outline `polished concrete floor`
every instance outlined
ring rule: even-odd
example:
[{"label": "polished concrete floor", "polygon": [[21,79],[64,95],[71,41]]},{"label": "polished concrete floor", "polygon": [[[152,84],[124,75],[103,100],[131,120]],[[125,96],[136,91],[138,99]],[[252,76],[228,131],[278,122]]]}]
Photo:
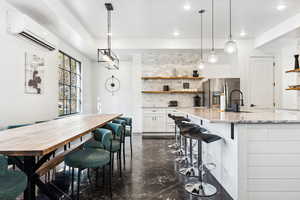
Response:
[{"label": "polished concrete floor", "polygon": [[[130,157],[129,144],[127,147],[126,168],[121,179],[119,176],[116,163],[113,180],[113,200],[188,200],[201,199],[190,196],[186,193],[183,187],[185,182],[188,180],[177,174],[176,171],[177,166],[174,161],[175,156],[170,151],[167,146],[173,142],[173,140],[151,139],[144,139],[139,135],[135,135],[133,139],[134,143],[133,157],[131,161]],[[95,183],[95,173],[93,172],[91,178],[92,183],[89,182],[87,178],[86,173],[82,181],[82,185],[80,195],[80,200],[100,200],[109,199],[107,195],[107,190],[105,190],[101,179],[98,180],[98,187]],[[231,200],[231,199],[222,188],[209,177],[206,178],[217,187],[219,191],[216,196],[209,198],[212,200]],[[101,173],[98,177],[102,178]],[[38,198],[41,199],[48,199],[46,198]],[[208,198],[201,198],[205,200]]]},{"label": "polished concrete floor", "polygon": [[[152,140],[148,139],[142,139],[141,136],[135,135],[133,140],[134,142],[134,152],[132,161],[130,158],[130,152],[127,151],[126,169],[123,174],[122,178],[119,177],[116,164],[113,180],[113,200],[171,200],[196,199],[185,193],[183,186],[185,181],[187,180],[177,174],[175,170],[177,166],[174,161],[174,156],[167,147],[167,146],[173,142],[172,140],[160,140],[156,139]],[[105,199],[105,190],[103,189],[102,180],[99,180],[99,186],[95,187],[95,180],[93,177],[91,185],[85,178],[83,185],[80,198],[86,200],[96,200]],[[217,200],[230,200],[231,198],[219,187],[217,183],[213,183],[220,190],[216,196],[208,199]],[[214,182],[211,178],[209,182]]]}]

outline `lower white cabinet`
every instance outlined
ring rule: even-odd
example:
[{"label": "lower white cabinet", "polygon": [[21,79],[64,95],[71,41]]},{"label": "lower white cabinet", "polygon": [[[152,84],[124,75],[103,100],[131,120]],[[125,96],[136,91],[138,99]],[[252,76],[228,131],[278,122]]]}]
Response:
[{"label": "lower white cabinet", "polygon": [[164,114],[158,113],[153,114],[151,113],[144,113],[143,122],[143,132],[164,132],[165,130],[165,118]]},{"label": "lower white cabinet", "polygon": [[168,114],[173,114],[180,115],[176,110],[172,109],[144,109],[143,116],[143,132],[156,133],[174,132],[175,125],[173,120],[171,120],[168,116]]}]

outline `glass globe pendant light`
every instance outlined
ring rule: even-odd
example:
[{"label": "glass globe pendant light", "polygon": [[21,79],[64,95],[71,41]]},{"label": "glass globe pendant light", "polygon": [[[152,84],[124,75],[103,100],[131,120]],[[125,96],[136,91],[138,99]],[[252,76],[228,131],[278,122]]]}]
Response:
[{"label": "glass globe pendant light", "polygon": [[208,62],[211,63],[217,63],[218,61],[218,56],[216,54],[215,49],[214,45],[215,47],[214,40],[214,0],[212,0],[212,48],[210,53],[208,57]]},{"label": "glass globe pendant light", "polygon": [[205,12],[204,8],[203,10],[202,8],[199,12],[201,16],[201,55],[200,62],[198,63],[198,67],[201,71],[202,70],[205,68],[205,65],[203,57],[203,15]]},{"label": "glass globe pendant light", "polygon": [[230,9],[229,14],[230,14],[229,18],[230,20],[229,22],[230,28],[230,32],[229,39],[225,44],[225,49],[224,47],[225,52],[229,54],[233,54],[233,53],[237,52],[237,46],[236,42],[232,39],[232,5],[231,0],[229,0],[229,11]]}]

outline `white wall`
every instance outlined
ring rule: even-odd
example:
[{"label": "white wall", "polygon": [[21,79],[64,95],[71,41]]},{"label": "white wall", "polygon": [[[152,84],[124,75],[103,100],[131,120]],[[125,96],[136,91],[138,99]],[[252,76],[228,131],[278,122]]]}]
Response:
[{"label": "white wall", "polygon": [[300,85],[300,73],[286,73],[286,71],[293,69],[295,60],[294,57],[295,54],[300,54],[300,50],[299,39],[288,37],[283,38],[279,39],[270,43],[262,48],[261,47],[261,51],[271,53],[275,57],[276,67],[275,65],[276,88],[276,93],[275,93],[278,104],[277,105],[278,108],[287,109],[295,109],[300,110],[300,91],[287,91],[286,89],[291,85]]},{"label": "white wall", "polygon": [[[140,61],[140,57],[132,55],[131,59],[120,62],[120,70],[110,70],[106,69],[103,65],[98,63],[94,63],[93,66],[94,94],[95,92],[94,99],[95,103],[93,108],[96,112],[107,113],[121,113],[125,116],[133,117],[133,132],[141,132],[141,105],[142,107],[140,95],[141,88]],[[116,78],[120,80],[120,87],[119,91],[115,92],[113,95],[105,89],[106,80],[112,77],[112,74]]]},{"label": "white wall", "polygon": [[282,68],[281,67],[282,79],[282,93],[281,100],[282,98],[282,103],[281,107],[283,108],[290,109],[300,109],[300,98],[299,94],[300,94],[298,91],[287,91],[286,89],[291,85],[296,85],[300,84],[300,80],[299,73],[288,73],[288,74],[285,72],[294,68],[294,55],[296,54],[300,54],[300,50],[297,43],[297,40],[293,40],[291,41],[290,41],[281,48],[280,55],[281,64]]},{"label": "white wall", "polygon": [[[3,0],[0,0],[0,53],[1,57],[0,62],[1,69],[0,78],[0,89],[1,93],[0,108],[0,127],[12,124],[27,123],[42,120],[52,119],[58,116],[58,110],[57,106],[58,102],[58,73],[57,69],[58,63],[58,51],[50,52],[30,42],[7,33],[6,27],[6,14],[7,10],[16,10]],[[24,91],[25,52],[36,53],[45,57],[47,67],[44,74],[44,92],[40,95],[25,94]],[[91,75],[90,61],[68,45],[60,41],[58,48],[59,49],[71,55],[82,62],[83,70],[83,96],[84,100],[83,107],[84,112],[91,112],[92,96],[90,73]]]}]

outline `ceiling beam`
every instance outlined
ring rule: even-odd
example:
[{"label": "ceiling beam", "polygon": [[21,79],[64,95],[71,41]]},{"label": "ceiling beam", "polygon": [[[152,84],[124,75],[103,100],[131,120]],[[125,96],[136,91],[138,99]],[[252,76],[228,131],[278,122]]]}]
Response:
[{"label": "ceiling beam", "polygon": [[[116,38],[112,40],[112,49],[121,50],[147,49],[200,49],[201,45],[201,40],[199,39],[173,39],[153,38]],[[215,39],[215,48],[218,49],[224,49],[224,44],[226,39],[225,38],[223,39]],[[204,39],[203,44],[204,48],[206,49],[210,49],[211,47],[211,39]],[[105,46],[105,40],[98,40],[97,43]]]},{"label": "ceiling beam", "polygon": [[56,23],[52,29],[55,29],[55,33],[65,41],[72,46],[85,55],[91,59],[96,59],[96,49],[95,40],[89,32],[85,28],[80,22],[63,3],[59,0],[42,0],[49,10],[54,13],[57,19]]},{"label": "ceiling beam", "polygon": [[262,47],[267,44],[288,34],[300,28],[300,13],[288,19],[274,27],[255,38],[255,45],[254,43],[255,48],[259,48]]}]

